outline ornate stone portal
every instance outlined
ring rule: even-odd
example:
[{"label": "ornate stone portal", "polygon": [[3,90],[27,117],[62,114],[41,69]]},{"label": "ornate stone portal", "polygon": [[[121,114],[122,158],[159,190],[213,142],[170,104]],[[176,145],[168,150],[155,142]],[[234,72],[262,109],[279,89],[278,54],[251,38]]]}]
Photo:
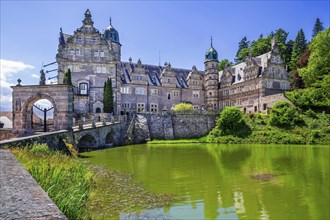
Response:
[{"label": "ornate stone portal", "polygon": [[22,86],[19,84],[16,86],[12,86],[13,91],[12,95],[13,123],[13,131],[23,133],[29,134],[33,133],[32,124],[32,110],[33,104],[37,101],[41,99],[46,99],[51,102],[54,108],[54,130],[72,129],[73,121],[73,90],[72,86],[64,85],[38,85]]}]

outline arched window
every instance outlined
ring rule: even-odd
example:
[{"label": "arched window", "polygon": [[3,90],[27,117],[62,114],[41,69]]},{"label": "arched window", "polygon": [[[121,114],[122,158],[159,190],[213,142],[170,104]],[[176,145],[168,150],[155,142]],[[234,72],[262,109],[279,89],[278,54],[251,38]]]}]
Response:
[{"label": "arched window", "polygon": [[82,95],[88,95],[88,84],[86,83],[80,83],[79,86],[79,94]]},{"label": "arched window", "polygon": [[96,111],[95,109],[96,113],[101,113],[101,108],[97,107],[99,108],[96,108]]}]

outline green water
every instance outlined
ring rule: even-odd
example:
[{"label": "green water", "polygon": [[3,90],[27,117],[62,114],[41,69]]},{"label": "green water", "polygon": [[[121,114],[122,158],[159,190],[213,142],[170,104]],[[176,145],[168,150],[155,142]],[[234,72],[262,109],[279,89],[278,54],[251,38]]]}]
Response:
[{"label": "green water", "polygon": [[[181,144],[179,145],[137,145],[84,153],[92,163],[105,165],[110,169],[134,174],[135,179],[147,189],[156,193],[170,193],[177,196],[178,201],[169,207],[148,211],[164,213],[168,218],[179,219],[329,219],[329,194],[330,146],[244,145],[196,144]],[[271,174],[275,176],[271,179],[267,180],[254,179],[250,176],[259,174]]]}]

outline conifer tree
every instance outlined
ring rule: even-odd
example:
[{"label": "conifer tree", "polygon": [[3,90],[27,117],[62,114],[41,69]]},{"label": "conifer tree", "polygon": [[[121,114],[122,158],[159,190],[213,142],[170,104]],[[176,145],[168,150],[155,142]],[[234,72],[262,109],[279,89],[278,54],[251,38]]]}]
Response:
[{"label": "conifer tree", "polygon": [[64,73],[63,84],[72,85],[71,75],[71,71],[70,68]]},{"label": "conifer tree", "polygon": [[108,78],[106,82],[105,80],[104,86],[104,90],[103,88],[104,93],[103,98],[104,112],[107,113],[112,113],[114,111],[113,98],[112,86],[112,82],[110,78]]},{"label": "conifer tree", "polygon": [[319,18],[317,18],[313,29],[312,38],[313,38],[320,32],[324,30],[323,23],[324,22],[321,22]]},{"label": "conifer tree", "polygon": [[248,41],[246,36],[238,43],[239,47],[236,55],[235,62],[238,63],[243,62],[248,54],[247,52],[246,54],[247,49],[249,48],[250,42],[251,41]]},{"label": "conifer tree", "polygon": [[307,47],[307,43],[305,37],[305,35],[302,29],[300,29],[295,39],[292,51],[291,60],[289,64],[290,69],[293,70],[298,69],[299,67],[299,58],[301,54],[305,51]]}]

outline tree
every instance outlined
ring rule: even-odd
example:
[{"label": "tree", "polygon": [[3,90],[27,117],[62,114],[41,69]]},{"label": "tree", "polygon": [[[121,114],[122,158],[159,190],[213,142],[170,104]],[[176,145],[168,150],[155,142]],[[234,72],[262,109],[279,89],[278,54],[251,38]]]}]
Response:
[{"label": "tree", "polygon": [[230,67],[233,66],[233,63],[231,62],[227,59],[225,59],[221,60],[218,64],[218,70],[221,71],[226,67]]},{"label": "tree", "polygon": [[180,103],[176,105],[172,108],[173,111],[178,112],[188,112],[193,111],[193,105],[188,103]]},{"label": "tree", "polygon": [[111,78],[108,78],[106,82],[105,80],[104,87],[103,92],[104,90],[103,98],[104,112],[106,113],[110,113],[114,112],[113,96],[112,87],[112,83]]},{"label": "tree", "polygon": [[[291,60],[292,52],[294,44],[294,41],[293,40],[289,40],[286,44],[286,48],[283,55],[282,54],[284,61],[285,59],[285,64],[288,66],[290,62]],[[288,71],[292,70],[288,67]]]},{"label": "tree", "polygon": [[251,55],[255,57],[261,55],[270,51],[271,49],[271,41],[272,37],[270,34],[268,37],[264,38],[263,39],[262,34],[256,41],[252,41],[250,47]]},{"label": "tree", "polygon": [[310,54],[308,63],[307,67],[298,70],[303,79],[305,83],[308,87],[315,87],[320,86],[322,81],[325,76],[330,74],[330,54],[329,50],[330,46],[330,30],[329,28],[315,36],[313,40],[309,46]]},{"label": "tree", "polygon": [[64,73],[63,84],[72,85],[71,75],[71,71],[70,68]]},{"label": "tree", "polygon": [[243,49],[245,49],[249,48],[249,46],[250,42],[248,41],[246,35],[238,44],[239,47],[237,52],[236,55],[235,62],[237,63],[244,62],[245,58],[245,56],[243,60],[242,54],[241,56],[240,54]]},{"label": "tree", "polygon": [[274,126],[281,128],[291,129],[292,128],[301,120],[297,110],[295,107],[287,102],[278,102],[274,104],[269,117],[269,125]]},{"label": "tree", "polygon": [[292,46],[290,51],[290,48],[288,49],[291,45],[289,44],[288,44],[290,41],[287,42],[287,37],[289,33],[284,30],[285,29],[280,28],[276,30],[274,34],[274,37],[277,43],[278,48],[281,55],[281,56],[286,64],[290,61],[292,48],[293,46],[293,42],[292,40]]},{"label": "tree", "polygon": [[216,123],[216,129],[220,129],[220,135],[238,134],[241,130],[247,127],[245,119],[244,114],[239,108],[235,107],[225,107],[221,112],[219,117]]},{"label": "tree", "polygon": [[320,32],[324,30],[323,23],[324,22],[321,22],[319,18],[317,18],[313,29],[312,38],[313,38]]},{"label": "tree", "polygon": [[300,29],[295,39],[292,51],[291,59],[289,65],[290,69],[293,70],[298,68],[299,66],[299,58],[302,53],[306,50],[307,46],[307,41],[306,43],[305,35],[302,29]]},{"label": "tree", "polygon": [[301,76],[299,75],[298,70],[292,70],[290,73],[290,81],[291,89],[294,90],[300,89],[304,88],[304,84]]}]

